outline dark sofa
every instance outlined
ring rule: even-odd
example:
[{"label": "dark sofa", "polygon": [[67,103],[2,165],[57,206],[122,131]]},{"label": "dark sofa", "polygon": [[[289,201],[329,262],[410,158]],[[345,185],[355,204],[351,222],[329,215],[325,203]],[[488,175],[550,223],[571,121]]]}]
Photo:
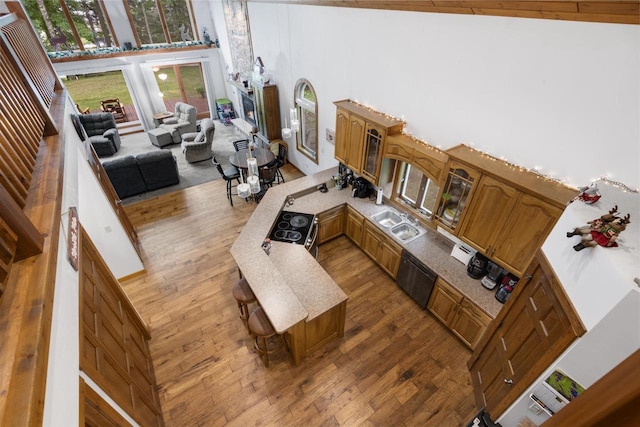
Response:
[{"label": "dark sofa", "polygon": [[116,126],[116,122],[112,113],[94,113],[90,114],[84,114],[77,116],[97,154],[100,158],[114,155],[120,149],[121,143],[120,136]]},{"label": "dark sofa", "polygon": [[103,166],[108,176],[120,199],[122,199],[146,192],[173,185],[180,183],[176,159],[170,151],[152,151],[134,156],[128,156],[104,162]]}]

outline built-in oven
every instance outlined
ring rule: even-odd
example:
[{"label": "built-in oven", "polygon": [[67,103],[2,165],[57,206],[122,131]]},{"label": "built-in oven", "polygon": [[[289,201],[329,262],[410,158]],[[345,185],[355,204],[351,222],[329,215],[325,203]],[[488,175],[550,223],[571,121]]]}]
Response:
[{"label": "built-in oven", "polygon": [[269,235],[270,240],[290,243],[304,245],[311,254],[315,257],[317,256],[317,240],[318,226],[315,214],[309,214],[282,210],[273,225]]}]

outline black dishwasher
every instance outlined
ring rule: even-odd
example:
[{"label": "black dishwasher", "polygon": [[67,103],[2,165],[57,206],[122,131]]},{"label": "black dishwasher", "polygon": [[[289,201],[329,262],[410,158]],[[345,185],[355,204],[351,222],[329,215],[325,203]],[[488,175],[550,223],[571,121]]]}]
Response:
[{"label": "black dishwasher", "polygon": [[403,253],[402,258],[398,272],[396,282],[400,288],[404,290],[421,308],[426,308],[427,303],[434,286],[437,276],[434,272],[424,265],[421,261],[405,250]]}]

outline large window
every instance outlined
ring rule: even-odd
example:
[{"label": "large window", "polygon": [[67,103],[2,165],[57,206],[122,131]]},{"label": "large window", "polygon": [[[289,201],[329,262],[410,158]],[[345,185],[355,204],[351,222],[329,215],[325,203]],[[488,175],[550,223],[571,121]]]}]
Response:
[{"label": "large window", "polygon": [[300,123],[300,129],[296,136],[298,150],[318,164],[318,140],[316,95],[314,90],[310,83],[304,79],[300,79],[296,85],[295,92],[295,107]]},{"label": "large window", "polygon": [[[119,47],[120,42],[113,33],[110,21],[104,6],[105,0],[23,0],[24,6],[40,37],[47,51],[79,51],[107,47]],[[196,40],[192,17],[190,0],[125,0],[121,6],[127,14],[138,46],[173,43]]]},{"label": "large window", "polygon": [[98,0],[23,0],[24,7],[29,17],[33,23],[47,51],[68,50],[81,50],[112,46],[116,46],[116,41],[112,34],[107,15],[103,7],[103,2]]},{"label": "large window", "polygon": [[157,67],[153,69],[155,74],[157,83],[167,111],[173,112],[175,109],[175,104],[180,101],[187,103],[196,107],[198,118],[209,117],[209,110],[201,64],[197,63],[174,65]]},{"label": "large window", "polygon": [[139,45],[171,43],[194,40],[195,38],[189,11],[189,0],[127,0],[125,4],[127,5]]},{"label": "large window", "polygon": [[395,191],[396,199],[402,202],[421,216],[427,218],[431,218],[435,206],[439,188],[430,178],[423,174],[420,170],[405,162],[399,163],[398,172],[396,180],[397,185]]}]

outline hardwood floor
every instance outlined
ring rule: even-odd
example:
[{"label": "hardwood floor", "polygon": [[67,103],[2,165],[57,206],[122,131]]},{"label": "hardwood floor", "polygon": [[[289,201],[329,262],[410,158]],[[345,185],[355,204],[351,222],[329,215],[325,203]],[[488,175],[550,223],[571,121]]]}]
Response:
[{"label": "hardwood floor", "polygon": [[[465,364],[471,353],[433,317],[410,300],[381,269],[344,236],[320,246],[318,261],[349,296],[344,339],[335,340],[294,367],[285,353],[272,357],[270,367],[264,368],[238,315],[236,303],[230,292],[238,272],[228,250],[256,206],[235,198],[233,207],[226,201],[224,181],[218,180],[175,193],[125,207],[139,233],[147,274],[123,281],[123,286],[151,329],[152,339],[150,344],[164,419],[167,426],[275,425],[280,426],[343,426],[366,425],[393,426],[464,426],[476,412],[469,375]],[[287,165],[283,171],[287,181],[302,175],[294,167]]]}]

